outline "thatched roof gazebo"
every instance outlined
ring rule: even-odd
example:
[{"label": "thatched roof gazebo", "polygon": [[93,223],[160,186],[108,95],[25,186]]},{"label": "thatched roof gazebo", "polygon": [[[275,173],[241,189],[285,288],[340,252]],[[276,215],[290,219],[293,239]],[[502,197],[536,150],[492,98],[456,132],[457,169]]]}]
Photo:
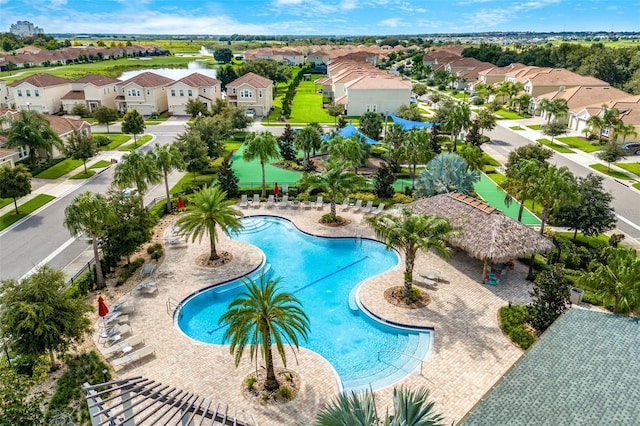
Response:
[{"label": "thatched roof gazebo", "polygon": [[553,248],[553,244],[534,230],[523,224],[505,215],[499,210],[475,198],[458,193],[448,193],[420,199],[408,205],[414,213],[436,215],[447,218],[453,226],[462,230],[461,236],[449,238],[448,243],[465,251],[475,258],[483,261],[483,280],[486,275],[488,262],[497,263],[503,263],[516,258],[529,256],[533,254],[543,253]]}]

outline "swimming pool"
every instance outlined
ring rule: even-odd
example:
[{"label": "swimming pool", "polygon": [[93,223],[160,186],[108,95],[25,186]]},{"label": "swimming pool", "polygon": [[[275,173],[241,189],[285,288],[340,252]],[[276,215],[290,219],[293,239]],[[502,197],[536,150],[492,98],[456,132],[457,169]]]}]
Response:
[{"label": "swimming pool", "polygon": [[[289,220],[268,216],[255,216],[241,219],[245,229],[233,238],[255,245],[263,251],[266,263],[251,277],[257,279],[263,271],[275,278],[282,277],[280,284],[284,290],[291,292],[301,301],[304,312],[309,316],[310,328],[307,342],[300,341],[301,346],[316,352],[327,360],[338,374],[345,390],[365,389],[371,385],[375,390],[390,385],[411,373],[427,355],[432,343],[431,330],[397,327],[381,323],[365,313],[356,303],[357,286],[366,279],[384,272],[398,265],[399,256],[379,242],[367,239],[349,238],[327,238],[314,236],[301,232]],[[201,292],[185,300],[177,317],[177,326],[188,336],[199,341],[212,344],[221,344],[225,328],[217,323],[230,301],[245,288],[241,281],[236,280]]]}]

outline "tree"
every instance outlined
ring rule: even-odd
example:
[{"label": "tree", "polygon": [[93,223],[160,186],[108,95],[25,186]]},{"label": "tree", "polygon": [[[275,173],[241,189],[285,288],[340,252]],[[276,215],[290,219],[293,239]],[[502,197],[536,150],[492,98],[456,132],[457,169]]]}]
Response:
[{"label": "tree", "polygon": [[227,84],[237,79],[238,78],[238,74],[235,69],[232,65],[224,65],[218,68],[217,77],[221,82],[221,86],[224,90],[226,88]]},{"label": "tree", "polygon": [[551,137],[551,145],[553,145],[554,139],[557,136],[564,134],[568,132],[566,125],[561,123],[558,121],[554,121],[542,127],[542,131],[544,135]]},{"label": "tree", "polygon": [[585,177],[577,177],[578,200],[575,203],[561,206],[556,217],[560,225],[569,227],[574,230],[574,241],[576,240],[578,231],[582,232],[584,235],[591,236],[600,234],[615,227],[617,219],[611,205],[613,196],[603,188],[603,177],[590,173]]},{"label": "tree", "polygon": [[123,188],[134,186],[142,196],[146,193],[149,184],[155,184],[159,183],[161,179],[161,175],[157,165],[155,156],[152,151],[146,154],[136,150],[132,150],[129,154],[123,156],[118,163],[114,172],[113,181],[118,187]]},{"label": "tree", "polygon": [[461,149],[459,154],[467,163],[470,170],[481,171],[485,164],[484,153],[479,147],[467,144],[465,144]]},{"label": "tree", "polygon": [[102,195],[89,192],[86,192],[79,195],[66,207],[65,212],[64,226],[68,229],[73,236],[78,237],[85,235],[91,238],[91,243],[93,248],[96,271],[96,287],[99,289],[103,288],[105,284],[98,248],[99,242],[106,232],[106,228],[111,221],[114,220],[114,213],[106,198]]},{"label": "tree", "polygon": [[263,273],[258,284],[248,277],[243,281],[247,289],[239,294],[229,305],[226,312],[220,317],[219,323],[229,325],[223,337],[223,342],[230,342],[230,353],[234,354],[236,367],[240,364],[246,345],[250,346],[251,361],[257,357],[259,351],[265,361],[267,374],[264,387],[269,391],[278,389],[279,385],[275,373],[272,348],[274,343],[285,368],[287,364],[284,344],[293,345],[298,349],[299,339],[306,341],[309,327],[309,319],[302,309],[300,301],[291,293],[281,291],[278,287],[280,279],[267,279]]},{"label": "tree", "polygon": [[278,146],[280,155],[284,160],[289,161],[295,161],[297,156],[297,152],[294,148],[294,143],[295,135],[290,125],[286,124],[282,135],[278,137]]},{"label": "tree", "polygon": [[421,172],[417,181],[415,195],[417,197],[431,196],[444,193],[457,192],[471,196],[474,192],[473,184],[480,179],[478,171],[470,170],[466,161],[460,156],[454,153],[444,152],[433,158]]},{"label": "tree", "polygon": [[414,93],[418,96],[422,96],[426,94],[428,89],[426,85],[421,83],[417,83],[413,85],[413,93]]},{"label": "tree", "polygon": [[233,162],[226,158],[225,158],[220,166],[218,170],[218,183],[221,189],[226,192],[229,198],[236,198],[240,195],[239,188],[239,178],[235,174],[232,167]]},{"label": "tree", "polygon": [[325,145],[330,158],[342,160],[349,162],[353,167],[356,174],[358,166],[365,164],[370,154],[370,147],[361,135],[356,134],[348,138],[343,138],[339,134],[328,140]]},{"label": "tree", "polygon": [[614,125],[614,142],[620,136],[622,136],[622,143],[625,144],[627,136],[632,136],[637,137],[638,133],[634,124],[630,124],[626,125],[621,119]]},{"label": "tree", "polygon": [[417,174],[417,166],[425,164],[433,159],[435,155],[431,148],[431,136],[426,130],[411,130],[405,134],[402,145],[393,152],[393,157],[397,162],[409,164],[409,171],[412,181],[412,188],[415,188],[415,182]]},{"label": "tree", "polygon": [[162,175],[164,179],[167,204],[166,202],[166,211],[168,212],[172,211],[171,198],[168,181],[168,174],[174,170],[184,170],[186,166],[181,153],[175,145],[175,144],[162,145],[156,144],[152,155],[157,169]]},{"label": "tree", "polygon": [[422,113],[418,107],[414,105],[409,106],[405,105],[401,105],[396,112],[395,115],[401,118],[412,121],[421,122],[423,121]]},{"label": "tree", "polygon": [[450,130],[452,149],[454,153],[456,150],[456,142],[458,138],[458,134],[464,129],[468,128],[471,124],[471,111],[468,104],[456,104],[449,112],[445,120],[444,125]]},{"label": "tree", "polygon": [[304,151],[304,163],[305,167],[309,165],[311,151],[320,147],[322,141],[321,134],[315,126],[307,125],[295,135],[294,140],[294,148]]},{"label": "tree", "polygon": [[484,130],[493,130],[496,125],[496,117],[490,109],[486,108],[482,108],[477,114],[476,119],[474,120],[477,124],[480,130],[481,136]]},{"label": "tree", "polygon": [[132,109],[124,115],[121,127],[122,132],[126,133],[133,134],[134,138],[134,147],[136,144],[136,135],[143,133],[146,127],[144,119],[136,109]]},{"label": "tree", "polygon": [[520,159],[507,169],[506,178],[501,185],[505,192],[505,204],[509,206],[515,197],[520,203],[518,215],[518,221],[522,222],[522,217],[524,209],[524,202],[533,198],[535,189],[535,177],[543,173],[541,169],[548,167],[548,163],[539,161],[536,159],[526,159],[526,157],[520,157]]},{"label": "tree", "polygon": [[508,160],[505,166],[507,170],[522,160],[533,159],[540,161],[541,163],[548,164],[548,160],[553,156],[554,152],[540,144],[535,143],[531,143],[520,147],[519,147],[509,153]]},{"label": "tree", "polygon": [[28,150],[29,161],[34,164],[40,149],[45,150],[49,152],[53,147],[62,148],[63,142],[55,131],[51,129],[49,121],[41,114],[35,111],[22,110],[18,113],[18,117],[13,119],[7,132],[6,145],[9,148],[16,148],[21,147]]},{"label": "tree", "polygon": [[215,158],[222,156],[225,150],[224,145],[224,141],[230,137],[233,131],[232,124],[227,113],[224,111],[211,117],[199,117],[193,122],[188,124],[186,133],[179,134],[176,139],[181,141],[189,137],[193,134],[197,135],[201,141],[205,143],[208,149],[208,157]]},{"label": "tree", "polygon": [[104,106],[100,106],[94,110],[93,115],[94,119],[100,124],[106,124],[107,128],[107,132],[109,135],[109,123],[118,119],[118,113],[115,109]]},{"label": "tree", "polygon": [[19,281],[12,279],[2,281],[2,293],[0,293],[0,305],[11,309],[1,309],[0,314],[0,333],[9,343],[12,349],[20,354],[33,356],[49,354],[52,368],[56,367],[54,352],[64,352],[76,343],[80,343],[85,335],[91,331],[90,319],[84,315],[92,309],[84,300],[72,297],[65,290],[66,283],[63,272],[45,265],[37,269],[35,273]]},{"label": "tree", "polygon": [[188,132],[176,139],[175,144],[182,156],[186,166],[186,171],[193,173],[193,180],[195,181],[196,177],[196,173],[202,170],[209,165],[208,152],[207,145],[203,142],[198,133],[194,132]]},{"label": "tree", "polygon": [[250,72],[263,76],[277,83],[285,83],[292,77],[292,71],[291,67],[286,66],[272,59],[257,59],[244,63],[239,72],[239,75],[244,75]]},{"label": "tree", "polygon": [[504,81],[497,84],[495,90],[496,95],[506,97],[506,101],[503,103],[509,106],[512,104],[511,99],[524,89],[524,85],[520,82]]},{"label": "tree", "polygon": [[605,125],[601,117],[597,115],[593,115],[588,118],[586,122],[587,128],[591,134],[596,136],[600,141],[602,138],[602,131]]},{"label": "tree", "polygon": [[210,251],[209,260],[216,260],[220,258],[216,250],[217,232],[217,225],[221,228],[224,234],[228,236],[232,232],[237,232],[242,229],[242,225],[238,218],[243,214],[232,207],[235,201],[226,199],[227,194],[217,186],[206,187],[195,193],[190,203],[187,205],[185,213],[177,220],[176,225],[179,230],[179,233],[187,238],[191,237],[193,243],[197,238],[201,241],[204,236],[208,236],[210,244]]},{"label": "tree", "polygon": [[576,199],[578,194],[575,178],[568,168],[551,165],[547,167],[541,167],[533,165],[535,172],[532,176],[533,180],[532,193],[532,199],[542,205],[542,209],[540,231],[540,235],[544,235],[545,227],[551,212],[558,210],[561,205],[573,203]]},{"label": "tree", "polygon": [[614,142],[609,142],[604,146],[602,150],[596,153],[596,156],[601,160],[607,162],[608,172],[610,169],[610,165],[627,156],[627,153],[622,146]]},{"label": "tree", "polygon": [[520,113],[524,110],[528,110],[532,97],[528,94],[525,93],[513,99],[512,104],[512,105],[516,107],[517,112]]},{"label": "tree", "polygon": [[343,114],[345,109],[343,104],[339,104],[333,103],[327,107],[327,112],[330,116],[334,117],[334,127],[337,127],[336,119]]},{"label": "tree", "polygon": [[84,173],[87,174],[86,161],[97,153],[97,145],[95,139],[88,133],[74,129],[71,134],[67,137],[67,141],[65,147],[65,154],[75,159],[79,159],[83,161]]},{"label": "tree", "polygon": [[480,129],[477,120],[473,120],[465,136],[464,140],[466,145],[469,145],[475,147],[479,147],[483,142],[482,137],[480,133]]},{"label": "tree", "polygon": [[258,159],[260,163],[262,175],[262,197],[266,197],[266,185],[265,166],[268,161],[272,159],[278,159],[280,154],[279,154],[277,142],[276,138],[269,132],[265,131],[260,133],[250,133],[245,139],[245,148],[243,154],[243,160],[250,161]]},{"label": "tree", "polygon": [[380,136],[383,128],[383,120],[381,116],[377,113],[373,112],[365,112],[360,118],[359,129],[364,135],[377,141],[380,140]]},{"label": "tree", "polygon": [[533,288],[530,294],[532,298],[531,302],[527,306],[527,311],[530,317],[529,324],[539,333],[544,332],[561,314],[565,312],[570,303],[569,300],[570,282],[564,275],[562,267],[556,264],[551,270],[540,272],[534,281]]},{"label": "tree", "polygon": [[230,48],[217,48],[214,52],[214,59],[219,62],[221,62],[225,64],[229,62],[233,59],[233,54]]},{"label": "tree", "polygon": [[607,247],[603,249],[601,262],[593,262],[588,271],[585,271],[580,278],[580,282],[596,289],[598,293],[607,301],[613,299],[613,313],[618,314],[620,309],[627,309],[635,304],[638,300],[640,292],[640,259],[636,254],[634,250],[619,246],[617,247]]},{"label": "tree", "polygon": [[552,117],[556,122],[560,116],[565,116],[568,112],[569,108],[565,99],[560,98],[551,100],[551,99],[543,98],[539,103],[537,110],[547,114],[547,125],[549,125]]},{"label": "tree", "polygon": [[336,205],[336,197],[346,196],[355,189],[358,185],[362,185],[365,181],[364,178],[348,171],[349,162],[345,161],[330,160],[326,163],[323,171],[318,173],[308,173],[303,176],[299,185],[309,191],[319,189],[329,194],[330,202],[330,213],[332,222],[337,222]]},{"label": "tree", "polygon": [[388,126],[385,137],[385,142],[391,144],[392,151],[399,148],[403,144],[405,136],[406,136],[406,132],[402,126],[394,123]]},{"label": "tree", "polygon": [[207,105],[199,99],[194,98],[192,99],[188,99],[185,108],[185,112],[190,115],[194,118],[201,116],[206,116],[208,113]]},{"label": "tree", "polygon": [[31,193],[31,175],[26,167],[19,163],[17,166],[13,167],[6,165],[0,167],[0,198],[12,198],[14,202],[15,212],[19,214],[17,203],[17,199],[22,197]]},{"label": "tree", "polygon": [[385,199],[389,199],[393,197],[395,193],[393,186],[393,184],[396,180],[395,176],[389,167],[385,163],[378,170],[375,176],[374,181],[374,193],[377,198]]},{"label": "tree", "polygon": [[40,393],[34,395],[32,391],[34,384],[34,380],[26,376],[20,375],[10,368],[2,366],[0,369],[0,426],[26,426],[38,424],[43,420],[44,414],[40,408],[44,401],[44,395]]},{"label": "tree", "polygon": [[367,222],[372,228],[376,236],[386,244],[388,248],[392,248],[404,254],[405,262],[403,297],[412,300],[412,293],[413,273],[416,255],[419,250],[425,252],[432,250],[447,260],[450,255],[450,251],[445,242],[446,238],[456,235],[456,233],[446,218],[432,215],[415,214],[403,208],[401,216],[387,214],[365,218]]},{"label": "tree", "polygon": [[74,115],[79,116],[82,118],[88,117],[90,116],[90,112],[86,105],[82,103],[78,103],[74,104],[71,110],[71,114]]}]

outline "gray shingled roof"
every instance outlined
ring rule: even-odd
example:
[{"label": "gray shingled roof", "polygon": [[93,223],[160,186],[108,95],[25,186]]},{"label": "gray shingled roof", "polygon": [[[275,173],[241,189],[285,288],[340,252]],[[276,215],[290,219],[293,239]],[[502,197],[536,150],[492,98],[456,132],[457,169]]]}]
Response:
[{"label": "gray shingled roof", "polygon": [[529,425],[543,426],[574,425],[640,425],[640,319],[613,315],[599,312],[573,308],[555,322],[503,378],[467,415],[460,424],[464,426]]}]

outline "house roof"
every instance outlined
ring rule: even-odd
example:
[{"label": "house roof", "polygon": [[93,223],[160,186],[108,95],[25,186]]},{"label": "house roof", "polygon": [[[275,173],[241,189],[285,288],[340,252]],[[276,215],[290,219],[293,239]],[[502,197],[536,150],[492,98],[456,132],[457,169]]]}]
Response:
[{"label": "house roof", "polygon": [[396,89],[406,89],[410,91],[412,87],[411,80],[404,80],[390,75],[372,74],[367,74],[345,84],[345,87],[350,90],[359,89],[385,89],[389,90]]},{"label": "house roof", "polygon": [[151,72],[144,72],[129,79],[119,83],[122,87],[129,84],[136,84],[142,87],[155,87],[164,86],[174,82],[174,80],[168,78]]},{"label": "house roof", "polygon": [[530,82],[535,85],[560,85],[575,86],[579,85],[588,86],[609,86],[609,83],[603,81],[591,76],[584,76],[562,68],[553,68],[551,69],[544,69],[532,74],[528,75],[525,80]]},{"label": "house roof", "polygon": [[89,124],[83,120],[69,118],[65,116],[60,117],[55,115],[45,115],[45,117],[49,123],[52,130],[53,130],[59,135],[63,135],[72,131],[81,129],[84,126]]},{"label": "house roof", "polygon": [[173,84],[180,82],[185,84],[188,86],[197,88],[198,87],[209,87],[214,86],[220,84],[220,80],[198,73],[194,73],[182,78]]},{"label": "house roof", "polygon": [[259,88],[267,88],[274,83],[273,81],[265,77],[259,75],[252,72],[250,72],[227,84],[227,87],[232,87],[239,86],[243,84],[247,84],[254,87]]},{"label": "house roof", "polygon": [[450,193],[420,199],[408,205],[415,213],[426,214],[433,214],[447,218],[454,227],[460,228],[462,232],[460,236],[450,238],[447,242],[466,251],[472,256],[481,260],[490,260],[494,263],[506,262],[515,258],[523,257],[536,253],[543,253],[553,248],[553,244],[531,228],[505,215],[499,210],[477,199],[458,193]]},{"label": "house roof", "polygon": [[605,102],[609,100],[614,99],[629,97],[627,93],[610,86],[575,86],[564,90],[560,90],[543,94],[538,97],[540,99],[546,98],[551,100],[556,99],[565,99],[570,110],[579,109],[592,104]]},{"label": "house roof", "polygon": [[92,84],[96,86],[102,86],[116,84],[121,82],[115,78],[99,74],[91,74],[73,81],[76,83],[88,83]]},{"label": "house roof", "polygon": [[69,80],[49,74],[43,73],[37,73],[20,80],[18,80],[8,85],[10,87],[16,87],[24,83],[30,84],[36,87],[41,87],[41,88],[71,83]]},{"label": "house roof", "polygon": [[71,91],[70,91],[61,98],[61,99],[65,100],[81,100],[85,99],[85,94],[83,90],[73,90]]},{"label": "house roof", "polygon": [[467,415],[460,424],[464,426],[505,425],[591,425],[604,424],[631,425],[640,423],[640,358],[638,350],[640,346],[640,319],[613,315],[596,311],[573,308],[559,318],[511,369]]}]

